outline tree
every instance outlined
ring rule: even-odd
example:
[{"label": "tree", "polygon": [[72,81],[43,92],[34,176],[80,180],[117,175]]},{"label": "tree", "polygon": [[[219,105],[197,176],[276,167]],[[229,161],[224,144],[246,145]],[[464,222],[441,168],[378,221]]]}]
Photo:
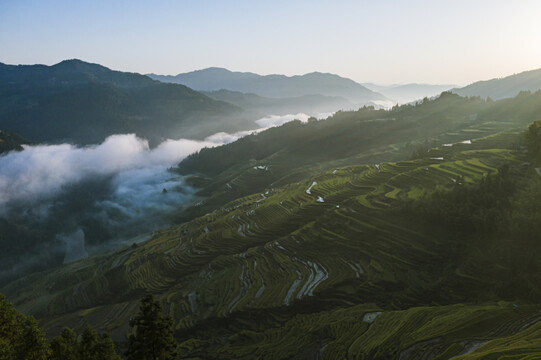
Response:
[{"label": "tree", "polygon": [[6,299],[3,295],[0,295],[0,359],[10,359],[14,357],[16,344],[22,333],[21,322],[20,316],[13,307]]},{"label": "tree", "polygon": [[21,314],[8,302],[4,296],[0,293],[0,360],[121,360],[120,356],[116,353],[114,343],[107,333],[99,335],[90,327],[86,327],[79,340],[76,333],[67,327],[56,337],[48,345],[43,332],[37,325],[36,320],[32,317],[27,317]]},{"label": "tree", "polygon": [[529,154],[534,158],[538,158],[541,154],[541,121],[536,121],[530,124],[528,129],[525,134],[525,139]]},{"label": "tree", "polygon": [[52,339],[50,344],[51,352],[52,359],[59,360],[78,360],[78,348],[77,335],[72,329],[66,328],[62,330],[60,335]]},{"label": "tree", "polygon": [[26,317],[23,325],[22,340],[18,345],[18,353],[20,359],[47,360],[50,354],[49,348],[43,332],[37,325],[36,320],[32,317]]},{"label": "tree", "polygon": [[153,295],[147,295],[141,301],[140,307],[134,318],[130,320],[129,324],[133,333],[128,337],[129,342],[128,349],[125,354],[129,360],[164,360],[175,359],[177,345],[173,337],[172,320],[170,316],[164,316],[162,306],[160,302],[154,300]]},{"label": "tree", "polygon": [[98,343],[95,349],[96,358],[102,360],[121,360],[120,356],[116,352],[114,343],[111,338],[107,333],[105,333],[100,335]]},{"label": "tree", "polygon": [[81,335],[78,351],[80,360],[92,360],[96,359],[95,354],[95,349],[98,344],[98,338],[97,334],[91,327],[87,326]]},{"label": "tree", "polygon": [[36,360],[46,360],[49,355],[49,350],[43,332],[38,327],[34,318],[24,316],[17,312],[11,303],[8,302],[4,296],[0,294],[0,360],[8,359],[13,360],[25,360],[29,359]]},{"label": "tree", "polygon": [[51,360],[120,360],[120,356],[116,353],[113,341],[106,333],[99,335],[91,327],[87,326],[84,330],[79,339],[76,333],[67,327],[62,331],[61,335],[56,337],[52,340],[50,345],[52,353]]}]

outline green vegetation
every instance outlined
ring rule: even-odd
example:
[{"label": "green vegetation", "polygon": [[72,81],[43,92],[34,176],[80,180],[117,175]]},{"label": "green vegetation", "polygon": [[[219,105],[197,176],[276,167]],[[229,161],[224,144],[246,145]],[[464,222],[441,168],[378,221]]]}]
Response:
[{"label": "green vegetation", "polygon": [[24,316],[17,312],[4,296],[0,294],[0,359],[4,360],[13,359],[17,360],[27,359],[46,360],[49,354],[49,350],[43,332],[37,326],[35,320],[31,317]]},{"label": "green vegetation", "polygon": [[[149,296],[132,324],[141,330],[142,319],[161,315],[160,303],[171,320],[180,358],[245,359],[280,359],[299,358],[352,359],[493,359],[534,358],[541,350],[540,332],[541,232],[538,217],[541,207],[541,177],[535,148],[540,139],[533,124],[524,139],[521,135],[537,113],[541,92],[499,102],[460,98],[450,93],[416,106],[400,106],[388,112],[365,108],[355,112],[340,112],[328,121],[286,124],[221,148],[204,150],[181,163],[180,172],[197,171],[202,196],[209,195],[182,216],[189,220],[154,233],[152,238],[141,244],[19,279],[1,288],[22,312],[35,316],[47,331],[66,325],[80,330],[82,322],[109,333],[116,342],[124,345],[128,334],[133,347],[139,330],[126,329],[141,297],[152,293],[157,303]],[[164,320],[162,340],[171,343],[168,320]],[[331,146],[321,146],[336,138]]]},{"label": "green vegetation", "polygon": [[92,328],[87,326],[79,338],[70,328],[65,328],[60,335],[54,338],[47,344],[43,331],[38,327],[34,318],[24,316],[17,312],[4,296],[0,294],[0,360],[25,360],[29,359],[38,360],[121,360],[116,353],[114,344],[111,338],[106,334],[98,336]]},{"label": "green vegetation", "polygon": [[52,66],[35,65],[31,66],[16,66],[0,64],[0,128],[18,133],[37,142],[51,142],[70,141],[82,144],[94,144],[115,133],[135,133],[139,136],[150,140],[152,144],[157,144],[165,138],[201,138],[220,131],[235,131],[255,126],[253,116],[246,114],[239,108],[230,104],[214,100],[180,84],[164,84],[139,74],[118,72],[96,64],[91,64],[78,60],[68,60]]},{"label": "green vegetation", "polygon": [[172,320],[169,316],[162,316],[163,309],[160,303],[154,300],[153,295],[147,295],[142,299],[139,311],[130,322],[130,326],[133,330],[134,334],[130,335],[128,339],[129,343],[126,353],[127,359],[132,360],[167,360],[176,358],[176,343],[173,337]]},{"label": "green vegetation", "polygon": [[29,141],[16,134],[10,133],[0,130],[0,154],[14,150],[23,150],[22,145],[31,143]]},{"label": "green vegetation", "polygon": [[537,162],[541,157],[541,121],[534,121],[528,128],[525,134],[525,140],[528,152],[529,152],[531,157]]},{"label": "green vegetation", "polygon": [[[425,101],[415,106],[410,105],[398,106],[389,111],[379,110],[367,107],[351,112],[339,112],[325,121],[293,122],[258,134],[245,137],[236,142],[217,148],[204,149],[182,161],[179,167],[180,173],[192,175],[191,183],[201,188],[198,194],[205,198],[202,203],[179,214],[179,219],[184,220],[203,215],[239,197],[302,180],[322,172],[349,165],[366,164],[403,160],[409,158],[438,158],[458,147],[477,148],[477,143],[465,144],[474,139],[484,139],[478,146],[495,148],[515,146],[520,142],[518,133],[528,124],[536,120],[541,107],[541,92],[528,95],[524,94],[514,99],[492,102],[476,98],[466,99],[450,93],[444,93],[438,99]],[[516,133],[515,139],[510,135]]]},{"label": "green vegetation", "polygon": [[534,92],[541,89],[541,69],[537,69],[535,70],[527,71],[502,78],[476,82],[463,88],[453,89],[452,91],[462,96],[479,96],[483,98],[487,98],[489,97],[495,100],[514,97],[522,91],[529,91]]},{"label": "green vegetation", "polygon": [[[157,233],[149,242],[122,252],[78,262],[44,274],[27,277],[3,289],[16,299],[36,299],[18,302],[22,309],[36,309],[51,327],[58,321],[73,323],[83,316],[97,326],[102,325],[121,341],[123,334],[114,332],[127,318],[134,307],[139,289],[150,290],[166,303],[184,353],[204,357],[224,351],[223,358],[251,358],[250,346],[258,347],[257,342],[266,333],[290,324],[293,333],[303,333],[293,321],[300,315],[319,324],[318,317],[329,311],[333,312],[359,305],[366,310],[358,315],[380,311],[393,313],[420,306],[431,306],[473,301],[484,303],[502,299],[528,301],[535,297],[535,274],[520,288],[498,287],[502,274],[509,274],[508,285],[521,276],[516,264],[506,264],[509,268],[474,263],[480,243],[470,242],[476,231],[458,236],[449,230],[442,232],[440,223],[418,221],[426,217],[422,211],[410,211],[429,201],[430,195],[421,195],[410,201],[412,190],[420,187],[432,191],[438,186],[457,189],[432,196],[449,197],[449,204],[464,191],[474,193],[486,188],[487,193],[499,188],[503,174],[482,180],[487,174],[496,173],[503,164],[512,164],[510,172],[518,179],[523,178],[521,160],[510,150],[479,149],[453,152],[446,161],[426,159],[366,166],[351,166],[330,171],[305,181],[239,199],[219,210],[186,224]],[[411,341],[398,346],[375,343],[373,351],[401,351],[412,345]],[[302,347],[291,347],[290,352],[315,347],[313,334]],[[210,340],[227,336],[236,345],[221,345]],[[292,337],[280,331],[271,338],[282,339]],[[469,184],[465,190],[460,189],[453,179]],[[279,354],[286,349],[278,346],[268,354]],[[360,355],[366,349],[361,346],[352,352]],[[488,197],[479,195],[477,202],[483,202]],[[519,198],[514,191],[510,203]],[[243,335],[246,331],[256,333],[247,337]],[[43,281],[38,285],[35,280],[37,276]],[[489,336],[474,327],[480,335]],[[29,289],[22,293],[15,289]]]}]

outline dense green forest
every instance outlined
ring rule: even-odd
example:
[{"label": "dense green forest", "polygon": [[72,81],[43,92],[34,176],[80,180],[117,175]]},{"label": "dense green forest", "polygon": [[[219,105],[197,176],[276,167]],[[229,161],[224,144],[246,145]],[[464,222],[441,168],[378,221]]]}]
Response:
[{"label": "dense green forest", "polygon": [[[99,334],[92,328],[87,325],[80,335],[68,327],[61,330],[60,334],[47,341],[43,330],[38,327],[34,318],[20,313],[0,293],[0,360],[120,360],[121,356],[117,352],[115,345],[108,333]],[[154,300],[153,295],[147,295],[141,300],[139,309],[130,322],[130,329],[129,342],[124,353],[127,359],[136,360],[172,360],[177,358],[177,344],[172,336],[172,323],[170,317],[163,315],[163,309],[160,302]]]}]

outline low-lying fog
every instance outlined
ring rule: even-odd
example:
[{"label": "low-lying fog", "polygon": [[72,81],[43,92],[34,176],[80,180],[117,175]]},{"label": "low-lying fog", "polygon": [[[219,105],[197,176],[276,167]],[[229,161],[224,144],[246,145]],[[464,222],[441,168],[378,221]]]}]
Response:
[{"label": "low-lying fog", "polygon": [[[243,136],[297,119],[306,122],[310,116],[303,114],[281,116],[268,116],[256,121],[261,129],[232,133],[217,133],[201,141],[186,139],[167,139],[155,148],[150,148],[147,141],[132,134],[111,135],[100,145],[81,147],[68,144],[24,146],[24,151],[11,152],[0,157],[0,219],[3,225],[31,227],[32,233],[39,233],[35,240],[30,239],[31,247],[17,251],[12,239],[8,236],[0,245],[10,257],[24,256],[24,261],[9,261],[9,267],[0,265],[0,280],[13,277],[19,273],[37,269],[41,258],[46,257],[50,260],[52,253],[57,253],[56,261],[70,262],[100,251],[108,249],[114,244],[125,244],[144,239],[141,235],[171,224],[168,216],[176,210],[193,202],[195,190],[185,185],[181,176],[168,170],[190,154],[204,147],[212,147],[232,142]],[[318,118],[325,118],[331,114],[321,114]]]}]

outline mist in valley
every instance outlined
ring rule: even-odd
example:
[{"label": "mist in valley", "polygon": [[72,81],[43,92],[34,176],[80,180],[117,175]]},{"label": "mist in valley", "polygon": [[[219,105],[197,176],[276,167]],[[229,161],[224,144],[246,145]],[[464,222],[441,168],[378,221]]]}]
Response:
[{"label": "mist in valley", "polygon": [[[84,147],[69,144],[45,145],[23,145],[23,150],[10,152],[0,157],[0,226],[2,230],[1,244],[7,251],[0,255],[0,284],[23,274],[78,260],[84,257],[149,239],[153,231],[173,224],[173,214],[184,206],[188,206],[197,200],[196,189],[189,186],[184,181],[185,177],[177,174],[173,168],[185,157],[205,147],[215,147],[235,141],[242,137],[297,119],[305,123],[310,117],[303,113],[281,116],[267,116],[256,121],[258,129],[231,133],[219,132],[202,140],[180,139],[167,139],[155,147],[149,146],[149,142],[132,134],[120,134],[109,136],[103,143]],[[331,114],[326,113],[318,116],[320,120]]]}]

